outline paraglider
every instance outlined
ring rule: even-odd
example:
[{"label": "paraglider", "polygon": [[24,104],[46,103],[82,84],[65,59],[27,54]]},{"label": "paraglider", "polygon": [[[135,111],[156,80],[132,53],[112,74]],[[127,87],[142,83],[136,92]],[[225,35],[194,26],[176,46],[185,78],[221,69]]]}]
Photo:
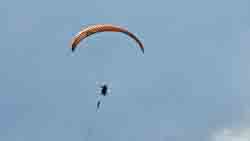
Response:
[{"label": "paraglider", "polygon": [[[95,25],[86,26],[88,27],[84,28],[74,36],[72,40],[71,39],[70,47],[72,51],[73,52],[74,52],[80,42],[90,36],[94,34],[105,32],[117,32],[122,33],[128,36],[134,40],[138,45],[143,53],[144,53],[144,46],[140,40],[133,33],[122,27],[116,25],[108,24],[93,24]],[[107,84],[103,84],[100,88],[101,88],[99,95],[104,97],[105,96],[108,94],[109,94],[109,88]],[[100,108],[101,100],[98,100],[97,105],[97,110]]]},{"label": "paraglider", "polygon": [[71,46],[72,52],[73,52],[79,43],[84,39],[94,34],[104,32],[118,32],[123,33],[127,35],[133,39],[135,40],[135,41],[139,46],[142,52],[144,53],[144,47],[142,43],[135,35],[124,28],[122,28],[122,27],[110,24],[94,24],[96,25],[91,25],[81,30],[78,34],[74,36],[71,42]]},{"label": "paraglider", "polygon": [[[99,95],[103,96],[103,97],[108,95],[110,92],[110,90],[107,84],[103,84],[99,87],[100,89]],[[97,110],[100,108],[101,100],[98,100],[97,105]]]}]

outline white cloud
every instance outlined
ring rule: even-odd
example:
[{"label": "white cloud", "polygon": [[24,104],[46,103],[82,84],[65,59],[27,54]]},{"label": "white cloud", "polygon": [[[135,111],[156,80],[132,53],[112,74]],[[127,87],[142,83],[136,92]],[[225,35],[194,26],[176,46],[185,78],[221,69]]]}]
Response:
[{"label": "white cloud", "polygon": [[247,30],[241,33],[240,38],[240,69],[241,81],[240,79],[241,85],[240,91],[244,104],[242,105],[244,105],[242,110],[246,112],[245,113],[241,118],[241,122],[240,120],[239,123],[232,123],[232,127],[229,127],[221,128],[213,132],[211,136],[210,141],[250,141],[250,113],[249,109],[250,109],[249,101],[249,97],[250,87],[249,88],[250,80],[250,60],[249,56],[250,48],[250,29]]},{"label": "white cloud", "polygon": [[250,141],[250,128],[238,129],[230,129],[226,128],[216,133],[212,136],[212,140],[210,141]]},{"label": "white cloud", "polygon": [[221,128],[213,132],[211,137],[210,140],[211,141],[250,141],[250,110],[249,110],[250,108],[248,104],[245,104],[244,107],[244,112],[241,117],[241,119],[240,121],[236,123],[232,123],[230,127]]},{"label": "white cloud", "polygon": [[236,124],[232,124],[230,128],[222,128],[214,132],[213,133],[210,141],[250,141],[250,116],[249,107],[245,107],[245,113],[242,117],[240,122]]}]

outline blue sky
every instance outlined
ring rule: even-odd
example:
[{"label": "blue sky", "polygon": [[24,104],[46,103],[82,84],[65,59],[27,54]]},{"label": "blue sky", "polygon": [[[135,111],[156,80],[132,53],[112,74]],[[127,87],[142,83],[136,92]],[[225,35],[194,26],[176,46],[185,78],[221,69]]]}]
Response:
[{"label": "blue sky", "polygon": [[[87,140],[91,141],[98,140],[109,141],[142,140],[147,141],[156,140],[165,141],[169,140],[176,141],[214,141],[221,140],[244,141],[250,139],[249,110],[250,90],[248,86],[250,82],[249,66],[250,10],[250,4],[248,0],[214,0],[206,1],[200,0],[178,1],[162,0],[152,1],[130,0],[124,1],[112,0],[104,1],[90,0],[82,1],[78,0],[70,1],[49,0],[37,1],[26,0],[22,1],[9,1],[1,1],[0,8],[1,23],[0,70],[0,113],[0,140],[9,141],[17,140],[22,141]],[[71,54],[69,47],[71,39],[83,26],[97,23],[110,23],[124,26],[137,35],[143,41],[145,48],[144,56],[133,41],[122,34],[114,33],[102,33],[81,43],[75,54]],[[102,82],[106,81],[112,85],[112,95],[104,98],[100,112],[96,113],[96,81]]]}]

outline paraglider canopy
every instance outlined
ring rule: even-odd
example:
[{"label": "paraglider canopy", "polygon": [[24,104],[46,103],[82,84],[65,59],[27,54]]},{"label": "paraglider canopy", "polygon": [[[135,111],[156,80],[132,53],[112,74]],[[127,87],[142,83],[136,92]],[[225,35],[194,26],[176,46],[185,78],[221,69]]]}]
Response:
[{"label": "paraglider canopy", "polygon": [[75,36],[73,38],[71,42],[71,48],[73,52],[77,46],[81,41],[89,36],[90,36],[97,33],[106,32],[119,32],[123,33],[127,35],[133,39],[135,40],[135,41],[139,46],[142,52],[144,53],[144,47],[142,43],[135,35],[124,28],[115,25],[109,24],[97,24],[95,25],[91,25],[83,29]]}]

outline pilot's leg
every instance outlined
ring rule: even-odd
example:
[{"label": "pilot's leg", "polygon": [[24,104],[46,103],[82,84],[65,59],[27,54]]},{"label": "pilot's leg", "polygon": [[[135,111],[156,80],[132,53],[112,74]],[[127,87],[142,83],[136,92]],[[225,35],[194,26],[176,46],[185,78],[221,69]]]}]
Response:
[{"label": "pilot's leg", "polygon": [[97,103],[97,111],[100,107],[101,101],[99,100]]}]

